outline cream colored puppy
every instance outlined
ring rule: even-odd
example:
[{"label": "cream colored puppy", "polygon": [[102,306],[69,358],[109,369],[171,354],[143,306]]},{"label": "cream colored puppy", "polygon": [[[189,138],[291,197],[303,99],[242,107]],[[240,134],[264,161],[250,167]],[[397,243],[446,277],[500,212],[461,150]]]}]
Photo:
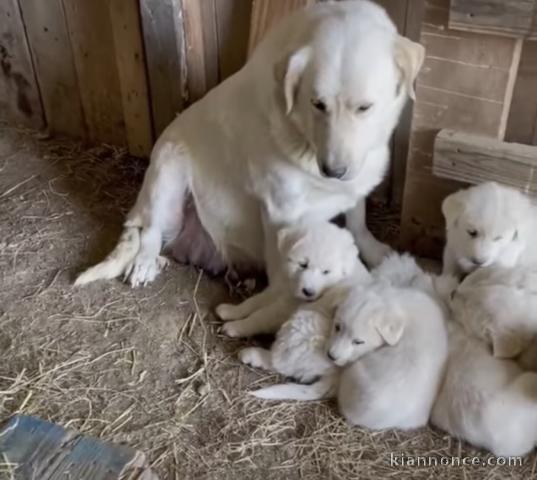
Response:
[{"label": "cream colored puppy", "polygon": [[[124,275],[132,286],[144,285],[154,279],[166,262],[161,253],[163,246],[169,246],[182,261],[189,261],[214,272],[226,267],[252,266],[263,269],[271,259],[264,250],[266,232],[294,224],[326,221],[343,212],[365,260],[372,265],[378,264],[390,249],[372,236],[365,224],[365,198],[381,181],[389,165],[391,136],[408,97],[414,97],[414,81],[424,60],[424,47],[400,36],[385,10],[372,2],[357,0],[342,2],[323,2],[301,9],[286,17],[265,36],[245,66],[179,115],[162,134],[156,144],[137,200],[124,223],[124,232],[114,250],[104,261],[81,274],[76,281],[77,285]],[[204,245],[210,252],[193,253]],[[219,266],[207,265],[215,257]],[[192,198],[193,208],[185,208]]]},{"label": "cream colored puppy", "polygon": [[493,265],[512,267],[519,265],[537,265],[537,250],[534,246],[537,230],[537,211],[528,198],[517,190],[492,182],[486,182],[455,193],[447,197],[441,205],[446,224],[447,240],[444,252],[443,273],[461,276],[481,267]]},{"label": "cream colored puppy", "polygon": [[537,349],[534,344],[537,337],[537,268],[529,268],[522,266],[511,268],[492,266],[479,269],[468,275],[452,294],[450,304],[454,319],[465,327],[468,333],[479,338],[491,346],[493,355],[499,358],[516,358],[524,368],[537,369]]},{"label": "cream colored puppy", "polygon": [[358,257],[358,251],[351,233],[329,222],[322,222],[300,226],[283,228],[277,234],[278,264],[277,272],[265,290],[238,305],[222,304],[216,308],[217,315],[227,323],[223,327],[223,332],[230,337],[243,337],[263,333],[275,333],[301,303],[315,301],[330,287],[349,277],[357,275],[366,275],[366,270]]},{"label": "cream colored puppy", "polygon": [[431,416],[432,423],[452,435],[467,441],[476,446],[488,449],[496,456],[521,456],[532,450],[537,442],[537,373],[525,372],[513,361],[496,358],[489,353],[489,349],[485,343],[467,334],[457,322],[449,322],[449,358],[446,376],[434,405]]}]

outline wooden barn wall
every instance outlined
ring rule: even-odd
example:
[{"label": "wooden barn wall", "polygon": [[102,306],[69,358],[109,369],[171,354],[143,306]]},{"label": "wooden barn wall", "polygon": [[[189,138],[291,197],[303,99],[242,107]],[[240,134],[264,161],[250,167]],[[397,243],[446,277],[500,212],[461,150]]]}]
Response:
[{"label": "wooden barn wall", "polygon": [[450,0],[426,0],[421,39],[427,50],[425,63],[417,81],[417,101],[414,107],[401,221],[401,243],[404,248],[423,255],[438,256],[443,246],[444,226],[440,208],[443,197],[461,187],[459,183],[434,176],[432,172],[433,143],[436,135],[440,129],[450,129],[504,139],[523,41],[511,38],[451,30],[448,27]]}]

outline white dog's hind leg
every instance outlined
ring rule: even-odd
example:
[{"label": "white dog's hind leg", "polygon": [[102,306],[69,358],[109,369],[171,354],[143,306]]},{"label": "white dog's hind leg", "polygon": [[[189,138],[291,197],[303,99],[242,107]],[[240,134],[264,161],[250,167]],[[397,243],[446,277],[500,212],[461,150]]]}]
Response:
[{"label": "white dog's hind leg", "polygon": [[287,383],[274,385],[253,391],[248,392],[257,398],[269,400],[291,400],[308,401],[319,400],[334,397],[336,393],[336,388],[338,384],[339,375],[337,373],[324,376],[319,380],[313,384],[307,385],[292,383]]},{"label": "white dog's hind leg", "polygon": [[263,291],[250,297],[239,304],[235,305],[225,303],[218,305],[215,311],[219,318],[225,321],[243,319],[254,313],[256,311],[272,303],[277,298],[270,287]]},{"label": "white dog's hind leg", "polygon": [[273,370],[272,359],[272,355],[271,351],[263,348],[255,347],[243,348],[239,353],[239,358],[242,363],[249,365],[256,368],[260,368],[266,370]]},{"label": "white dog's hind leg", "polygon": [[376,239],[366,226],[366,209],[365,198],[358,201],[357,205],[346,213],[346,221],[347,227],[353,234],[361,256],[370,268],[375,267],[381,263],[393,250],[387,245]]}]

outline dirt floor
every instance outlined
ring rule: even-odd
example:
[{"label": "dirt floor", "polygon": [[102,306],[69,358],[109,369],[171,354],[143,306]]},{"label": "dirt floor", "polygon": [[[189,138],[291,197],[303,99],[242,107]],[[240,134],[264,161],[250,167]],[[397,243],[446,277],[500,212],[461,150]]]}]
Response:
[{"label": "dirt floor", "polygon": [[[115,244],[121,221],[134,200],[146,164],[108,146],[86,149],[74,142],[48,140],[36,133],[0,126],[0,423],[16,412],[37,415],[99,438],[128,444],[145,452],[161,479],[367,479],[388,478],[394,476],[413,478],[535,478],[536,456],[525,458],[522,467],[482,466],[491,456],[472,449],[439,431],[427,428],[409,434],[395,431],[372,432],[346,426],[332,402],[302,404],[261,402],[247,395],[247,390],[276,378],[238,364],[236,351],[248,342],[230,340],[218,334],[218,325],[211,308],[230,295],[224,281],[211,280],[193,268],[173,264],[149,287],[134,290],[118,281],[98,283],[77,290],[71,286],[75,274],[99,259]],[[401,466],[401,454],[452,462],[450,457],[479,456],[477,466]],[[11,478],[5,471],[0,466],[0,478]]]}]

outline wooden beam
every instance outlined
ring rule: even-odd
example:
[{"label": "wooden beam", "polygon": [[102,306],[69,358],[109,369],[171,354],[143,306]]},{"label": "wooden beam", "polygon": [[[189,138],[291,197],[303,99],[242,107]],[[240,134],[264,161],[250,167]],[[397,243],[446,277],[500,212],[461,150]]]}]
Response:
[{"label": "wooden beam", "polygon": [[473,184],[488,181],[493,181],[514,187],[532,196],[537,198],[537,146],[503,142],[496,139],[450,130],[441,130],[437,136],[434,145],[433,171],[436,176]]},{"label": "wooden beam", "polygon": [[113,45],[114,41],[107,0],[63,0],[67,23],[70,36],[79,85],[84,115],[90,141],[97,143],[103,142],[122,146],[127,144],[120,84]]},{"label": "wooden beam", "polygon": [[144,157],[149,155],[152,147],[153,138],[150,114],[145,66],[145,58],[142,39],[140,19],[137,0],[114,0],[109,3],[109,7],[114,41],[114,47],[119,78],[128,147],[131,154],[135,156]]},{"label": "wooden beam", "polygon": [[449,28],[480,33],[502,35],[521,38],[520,37],[537,39],[537,24],[535,20],[537,5],[537,0],[451,0],[449,19]]},{"label": "wooden beam", "polygon": [[186,62],[184,50],[184,40],[182,4],[181,0],[140,0],[140,5],[151,102],[151,108],[154,124],[155,136],[159,135],[185,106],[187,98],[186,73]]},{"label": "wooden beam", "polygon": [[1,0],[0,5],[0,116],[11,121],[35,128],[41,128],[44,124],[43,113],[38,86],[36,80],[30,52],[18,2],[17,0]]},{"label": "wooden beam", "polygon": [[63,7],[62,0],[49,0],[45,3],[41,0],[19,0],[23,16],[29,43],[33,58],[38,82],[45,113],[48,130],[52,133],[61,133],[85,139],[86,134],[78,83],[70,41]]}]

